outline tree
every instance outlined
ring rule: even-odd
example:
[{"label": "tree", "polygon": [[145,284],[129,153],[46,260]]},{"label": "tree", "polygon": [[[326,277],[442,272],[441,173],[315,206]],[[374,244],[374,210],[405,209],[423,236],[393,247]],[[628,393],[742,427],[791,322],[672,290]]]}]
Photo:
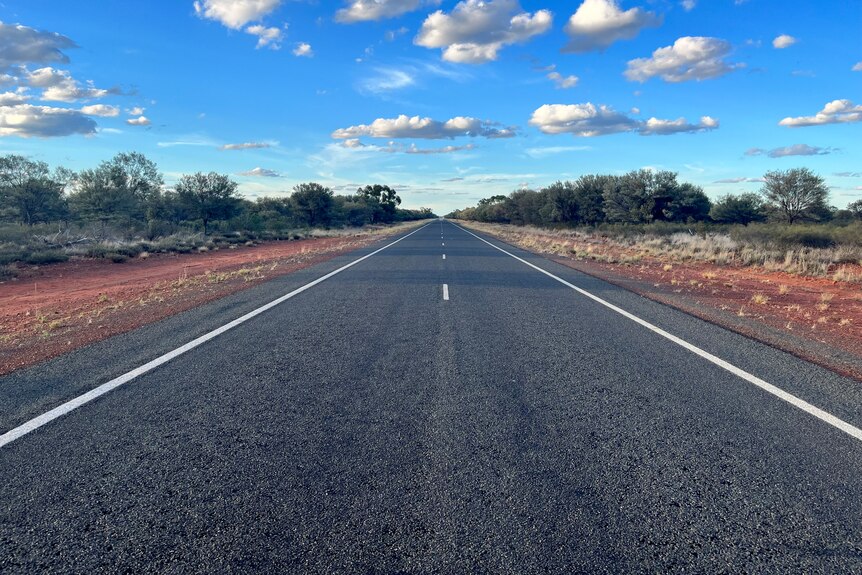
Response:
[{"label": "tree", "polygon": [[578,178],[574,185],[575,200],[577,204],[580,223],[591,225],[595,225],[605,220],[605,214],[603,204],[603,194],[605,187],[615,180],[615,176],[605,175],[585,175]]},{"label": "tree", "polygon": [[380,211],[375,210],[373,222],[377,220],[378,214],[380,220],[386,222],[390,222],[394,220],[396,212],[397,206],[401,204],[401,199],[397,194],[395,190],[385,185],[375,184],[366,186],[357,190],[357,195],[362,198],[373,207],[380,206]]},{"label": "tree", "polygon": [[710,212],[710,217],[715,221],[719,223],[738,224],[748,225],[749,223],[762,221],[766,219],[765,213],[763,211],[763,201],[760,195],[756,193],[744,193],[739,195],[733,195],[729,194],[722,197],[714,204]]},{"label": "tree", "polygon": [[558,181],[545,188],[541,191],[544,197],[544,204],[541,210],[542,222],[551,224],[553,223],[573,225],[579,223],[579,208],[573,183],[568,181],[564,182]]},{"label": "tree", "polygon": [[769,203],[773,205],[776,211],[790,224],[803,219],[816,219],[819,215],[828,210],[828,190],[823,179],[806,168],[797,168],[783,171],[779,170],[767,172],[764,176],[765,183],[760,192]]},{"label": "tree", "polygon": [[332,221],[334,203],[332,190],[314,182],[295,185],[291,198],[298,218],[308,227],[327,225]]},{"label": "tree", "polygon": [[135,214],[140,208],[136,199],[129,189],[125,186],[123,174],[119,168],[103,162],[99,167],[82,171],[79,176],[77,184],[77,190],[69,196],[69,201],[73,214],[82,219],[101,222],[103,234],[109,221],[125,219],[131,221]]},{"label": "tree", "polygon": [[853,217],[858,220],[862,220],[862,199],[854,201],[847,206],[847,210],[852,213]]},{"label": "tree", "polygon": [[40,222],[46,222],[61,218],[65,215],[66,204],[63,193],[66,183],[64,179],[69,171],[62,168],[56,170],[53,177],[49,172],[48,165],[44,162],[31,160],[19,155],[0,156],[0,207],[9,212],[23,224],[30,225]]},{"label": "tree", "polygon": [[181,204],[185,206],[190,217],[201,220],[204,234],[207,235],[209,222],[231,218],[238,212],[240,198],[237,192],[237,183],[231,180],[228,176],[212,172],[205,174],[199,172],[192,175],[184,175],[174,187]]}]

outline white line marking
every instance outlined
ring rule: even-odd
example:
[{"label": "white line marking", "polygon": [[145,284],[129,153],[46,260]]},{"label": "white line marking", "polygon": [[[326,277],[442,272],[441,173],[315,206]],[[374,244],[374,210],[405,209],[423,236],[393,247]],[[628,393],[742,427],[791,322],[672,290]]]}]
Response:
[{"label": "white line marking", "polygon": [[855,426],[759,378],[700,348],[622,309],[511,253],[495,245],[465,229],[456,225],[460,229],[473,236],[485,243],[589,298],[688,350],[801,410],[846,433],[858,440],[862,441],[862,429]]},{"label": "white line marking", "polygon": [[443,254],[442,257],[443,260],[447,259],[446,258],[446,254]]},{"label": "white line marking", "polygon": [[443,300],[448,302],[449,298],[449,293],[448,284],[443,284]]},{"label": "white line marking", "polygon": [[443,241],[442,245],[445,246],[445,244]]},{"label": "white line marking", "polygon": [[139,367],[103,384],[44,413],[5,433],[0,436],[0,448],[62,416],[156,368],[249,320],[309,289],[345,270],[386,249],[430,225],[423,226],[384,246],[272,301],[159,357]]}]

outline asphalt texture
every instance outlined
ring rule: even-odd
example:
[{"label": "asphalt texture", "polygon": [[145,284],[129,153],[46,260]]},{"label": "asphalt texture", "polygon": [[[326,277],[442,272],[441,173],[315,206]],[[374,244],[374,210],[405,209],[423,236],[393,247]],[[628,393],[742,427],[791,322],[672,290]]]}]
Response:
[{"label": "asphalt texture", "polygon": [[[402,241],[201,346],[0,449],[0,573],[565,573],[862,573],[862,443],[478,240],[449,222],[434,222]],[[386,244],[392,239],[0,379],[0,433]],[[489,241],[857,426],[862,425],[862,384],[511,246]]]}]

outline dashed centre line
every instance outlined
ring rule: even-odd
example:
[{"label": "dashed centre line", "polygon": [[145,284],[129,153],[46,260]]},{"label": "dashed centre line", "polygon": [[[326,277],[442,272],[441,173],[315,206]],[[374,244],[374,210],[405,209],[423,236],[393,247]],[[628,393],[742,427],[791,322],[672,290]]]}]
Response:
[{"label": "dashed centre line", "polygon": [[443,284],[443,300],[448,302],[449,298],[449,293],[448,284]]}]

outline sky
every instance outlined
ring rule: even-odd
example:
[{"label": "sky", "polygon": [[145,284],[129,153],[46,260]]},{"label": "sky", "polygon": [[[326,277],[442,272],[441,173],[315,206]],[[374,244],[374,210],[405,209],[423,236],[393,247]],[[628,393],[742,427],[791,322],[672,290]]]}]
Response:
[{"label": "sky", "polygon": [[842,208],[862,195],[862,1],[720,0],[590,0],[566,2],[515,0],[152,0],[142,3],[83,0],[0,0],[0,154],[18,154],[77,170],[93,167],[123,151],[139,151],[157,163],[169,185],[186,173],[215,171],[232,175],[245,197],[284,196],[298,183],[316,181],[346,195],[364,184],[381,183],[395,187],[407,208],[429,207],[441,214],[476,203],[481,198],[594,173],[621,173],[640,168],[678,171],[680,179],[702,186],[711,198],[759,189],[764,172],[806,166],[826,179],[832,204]]}]

